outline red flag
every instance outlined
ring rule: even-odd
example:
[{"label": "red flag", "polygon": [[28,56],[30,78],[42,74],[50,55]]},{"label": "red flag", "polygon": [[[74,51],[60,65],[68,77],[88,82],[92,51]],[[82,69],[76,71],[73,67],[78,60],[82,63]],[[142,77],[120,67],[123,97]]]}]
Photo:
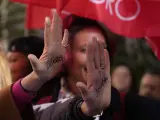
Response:
[{"label": "red flag", "polygon": [[[152,29],[156,29],[154,27],[158,25],[160,25],[160,16],[157,15],[157,12],[160,11],[160,0],[70,0],[64,3],[65,0],[57,0],[62,4],[59,4],[60,8],[77,15],[85,17],[92,19],[95,19],[100,21],[107,25],[112,31],[118,34],[126,36],[133,38],[138,37],[138,38],[150,35],[151,34],[147,31],[152,31]],[[28,0],[28,4],[29,3],[33,3],[31,4],[55,8],[56,4],[56,0]],[[14,1],[22,1],[26,2],[27,0],[11,0]],[[160,28],[156,28],[159,30],[160,32]]]},{"label": "red flag", "polygon": [[160,60],[160,37],[146,37],[146,39],[148,43],[152,49],[159,60]]},{"label": "red flag", "polygon": [[56,3],[56,7],[59,12],[61,12],[68,3],[70,0],[57,0]]},{"label": "red flag", "polygon": [[[70,1],[66,7],[64,7],[65,9],[66,10],[77,15],[89,18],[98,20],[104,23],[114,32],[118,34],[133,38],[137,38],[147,36],[152,34],[149,31],[155,30],[155,26],[159,25],[160,26],[160,16],[157,15],[157,11],[160,11],[160,1],[142,0],[70,0]],[[156,28],[156,32],[158,32],[159,34],[160,28],[160,27]]]},{"label": "red flag", "polygon": [[146,40],[149,45],[152,49],[155,54],[160,61],[160,36],[159,31],[160,25],[156,25],[156,26],[150,29],[149,29],[147,34],[149,35],[145,37]]},{"label": "red flag", "polygon": [[43,28],[44,26],[44,21],[46,16],[50,16],[51,18],[51,9],[49,8],[45,8],[37,6],[32,5],[28,5],[27,7],[26,14],[26,28],[31,29],[36,29]]},{"label": "red flag", "polygon": [[160,35],[160,16],[156,14],[160,11],[160,0],[70,0],[63,4],[61,0],[57,3],[53,0],[44,0],[46,1],[40,0],[11,0],[14,1],[20,1],[24,3],[28,3],[26,1],[35,5],[39,5],[49,7],[56,8],[57,6],[60,10],[62,9],[76,15],[89,18],[92,19],[98,20],[102,22],[108,27],[110,28],[110,30],[120,35],[121,35],[133,38],[138,38],[148,36],[147,42],[148,41],[152,41],[150,42],[149,42],[152,48],[158,56],[160,56],[158,51],[159,47],[156,46],[159,45],[158,39]]},{"label": "red flag", "polygon": [[[53,12],[55,9],[46,8],[39,6],[33,5],[29,5],[27,6],[26,21],[26,28],[31,29],[39,29],[44,27],[44,21],[46,16],[52,17],[53,13]],[[63,18],[64,18],[70,14],[71,13],[65,12],[67,11],[62,11],[61,16]]]}]

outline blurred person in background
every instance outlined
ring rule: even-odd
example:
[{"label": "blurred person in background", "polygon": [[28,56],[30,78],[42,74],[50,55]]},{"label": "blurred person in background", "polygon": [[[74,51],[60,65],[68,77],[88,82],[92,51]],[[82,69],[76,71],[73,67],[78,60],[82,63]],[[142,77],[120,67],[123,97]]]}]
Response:
[{"label": "blurred person in background", "polygon": [[141,79],[139,91],[139,95],[148,97],[160,100],[160,69],[155,68],[151,68],[147,70],[146,70]]},{"label": "blurred person in background", "polygon": [[1,47],[0,48],[0,90],[9,85],[12,84],[11,75],[8,62],[7,58],[5,54],[5,53]]},{"label": "blurred person in background", "polygon": [[127,64],[123,63],[120,63],[116,65],[113,67],[112,76],[111,74],[112,82],[112,86],[116,88],[118,91],[123,92],[128,92],[132,90],[133,88],[134,86],[135,88],[135,84],[133,84],[134,80],[133,82],[133,71],[131,67]]},{"label": "blurred person in background", "polygon": [[31,36],[27,37],[20,37],[13,39],[9,45],[7,57],[8,57],[9,65],[9,66],[11,70],[11,74],[13,82],[14,82],[27,75],[32,71],[32,68],[30,63],[27,57],[29,53],[30,54],[34,54],[39,58],[42,52],[43,52],[44,42],[43,44],[43,39],[40,38],[35,36]]}]

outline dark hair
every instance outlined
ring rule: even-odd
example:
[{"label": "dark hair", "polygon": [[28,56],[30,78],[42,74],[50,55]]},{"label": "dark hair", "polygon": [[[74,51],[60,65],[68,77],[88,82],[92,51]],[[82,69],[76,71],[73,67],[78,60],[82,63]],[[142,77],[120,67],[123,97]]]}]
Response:
[{"label": "dark hair", "polygon": [[147,74],[160,76],[160,68],[150,67],[152,68],[147,68],[144,73],[144,75]]},{"label": "dark hair", "polygon": [[127,68],[131,74],[131,76],[133,72],[133,68],[127,63],[125,62],[122,62],[114,64],[112,68],[112,72],[118,67],[123,66]]},{"label": "dark hair", "polygon": [[[69,43],[72,47],[72,42],[74,42],[70,40],[74,40],[74,38],[79,31],[80,33],[80,31],[85,29],[86,28],[92,28],[90,27],[94,28],[94,27],[99,29],[104,36],[106,44],[107,44],[107,48],[105,49],[107,49],[109,53],[110,59],[111,60],[113,55],[113,51],[112,53],[113,47],[111,50],[111,42],[108,38],[107,29],[103,24],[95,20],[85,18],[73,15],[69,15],[71,16],[66,17],[66,20],[65,18],[63,25],[64,23],[64,28],[67,29],[68,29],[69,33]],[[61,74],[63,76],[67,76],[67,67],[64,63],[63,68]]]},{"label": "dark hair", "polygon": [[21,52],[21,53],[26,55],[31,54],[33,54],[39,58],[43,51],[44,43],[43,39],[35,36],[31,36],[27,37],[19,37],[14,39],[10,42],[8,50],[14,52]]},{"label": "dark hair", "polygon": [[[68,29],[70,34],[69,39],[70,40],[74,39],[75,35],[80,31],[86,28],[94,27],[99,29],[102,33],[104,35],[105,41],[107,45],[107,48],[106,49],[108,50],[110,58],[111,56],[112,58],[113,54],[111,50],[114,48],[111,49],[111,42],[108,37],[107,30],[107,28],[101,23],[95,20],[93,20],[77,16],[73,15],[67,17],[65,22],[63,23],[70,21],[68,20],[72,19],[70,24],[67,26],[64,27]],[[69,41],[70,44],[73,44],[71,43],[73,42]]]},{"label": "dark hair", "polygon": [[130,93],[137,93],[137,89],[138,91],[137,86],[136,79],[134,75],[135,71],[133,67],[133,65],[132,67],[129,63],[125,62],[118,62],[120,63],[115,63],[117,64],[113,65],[111,72],[112,72],[118,67],[124,66],[125,67],[129,70],[131,77],[132,80],[130,89],[129,90]]}]

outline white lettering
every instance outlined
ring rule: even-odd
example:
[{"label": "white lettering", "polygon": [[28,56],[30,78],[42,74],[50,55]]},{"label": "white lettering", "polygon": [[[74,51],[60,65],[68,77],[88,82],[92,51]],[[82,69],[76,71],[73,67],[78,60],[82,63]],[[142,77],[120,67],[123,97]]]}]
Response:
[{"label": "white lettering", "polygon": [[117,0],[116,4],[115,5],[115,10],[116,14],[118,17],[120,19],[124,21],[131,21],[137,18],[140,12],[140,2],[137,0],[135,0],[137,6],[137,10],[134,15],[126,17],[122,16],[120,13],[118,7],[119,9],[119,4],[120,4],[122,0]]},{"label": "white lettering", "polygon": [[134,0],[137,6],[137,8],[135,14],[134,14],[131,16],[124,16],[120,14],[119,7],[120,3],[124,1],[125,0],[90,0],[92,3],[97,4],[104,4],[106,1],[106,9],[109,10],[110,15],[113,15],[113,10],[112,5],[115,1],[115,13],[117,17],[121,20],[126,21],[131,21],[136,19],[140,13],[141,8],[139,0]]},{"label": "white lettering", "polygon": [[110,14],[113,15],[112,3],[116,2],[114,1],[116,0],[107,0],[106,3],[106,8],[109,9]]},{"label": "white lettering", "polygon": [[101,4],[105,3],[105,0],[89,0],[92,2],[96,4]]}]

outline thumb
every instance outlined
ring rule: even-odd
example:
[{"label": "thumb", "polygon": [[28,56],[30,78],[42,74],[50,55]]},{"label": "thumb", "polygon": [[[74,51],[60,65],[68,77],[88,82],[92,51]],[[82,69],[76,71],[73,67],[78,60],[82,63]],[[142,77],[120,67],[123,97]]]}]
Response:
[{"label": "thumb", "polygon": [[85,84],[81,82],[77,82],[76,87],[77,85],[77,87],[80,91],[83,99],[85,100],[86,97],[87,99],[88,94],[88,90],[86,85]]},{"label": "thumb", "polygon": [[38,59],[35,55],[31,54],[30,55],[29,53],[28,58],[30,61],[32,68],[34,71],[37,70],[40,64]]}]

